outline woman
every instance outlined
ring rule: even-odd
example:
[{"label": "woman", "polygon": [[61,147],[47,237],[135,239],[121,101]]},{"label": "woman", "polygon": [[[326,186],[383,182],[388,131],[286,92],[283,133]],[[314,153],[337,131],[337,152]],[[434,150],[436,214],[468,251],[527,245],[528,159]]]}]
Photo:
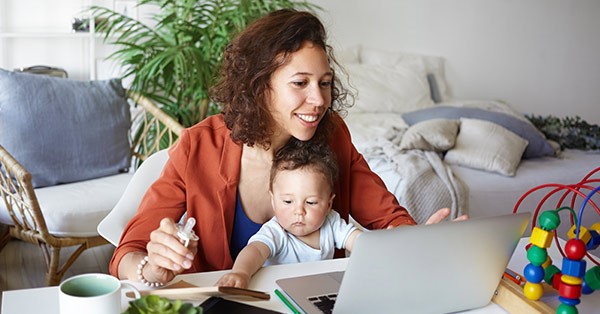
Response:
[{"label": "woman", "polygon": [[[220,80],[213,91],[213,99],[223,105],[222,114],[212,116],[183,132],[179,141],[170,151],[170,157],[160,177],[146,193],[136,214],[129,223],[111,261],[110,272],[122,279],[138,280],[155,287],[171,280],[179,273],[230,269],[236,256],[255,232],[274,215],[268,192],[270,170],[274,153],[293,137],[302,141],[328,141],[338,160],[339,178],[336,183],[333,207],[347,221],[350,214],[360,224],[370,229],[376,229],[415,224],[413,219],[386,188],[381,179],[370,170],[366,162],[352,144],[349,131],[337,112],[343,109],[346,93],[332,69],[331,62],[335,62],[330,48],[325,42],[326,34],[322,23],[313,14],[291,10],[280,10],[259,19],[236,37],[225,51]],[[199,221],[194,230],[200,239],[185,247],[177,236],[176,223],[185,214]],[[433,215],[429,222],[439,222],[450,213],[445,209]]]}]

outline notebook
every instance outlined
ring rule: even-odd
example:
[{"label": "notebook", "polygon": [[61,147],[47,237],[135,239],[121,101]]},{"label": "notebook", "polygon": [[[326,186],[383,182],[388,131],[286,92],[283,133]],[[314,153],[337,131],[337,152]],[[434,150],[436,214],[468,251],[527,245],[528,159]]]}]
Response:
[{"label": "notebook", "polygon": [[329,313],[321,310],[316,306],[325,306],[334,300],[333,313],[443,313],[459,311],[485,306],[489,303],[513,252],[529,221],[530,213],[515,214],[473,219],[462,221],[364,232],[357,239],[345,271],[281,279],[275,282],[305,313]]}]

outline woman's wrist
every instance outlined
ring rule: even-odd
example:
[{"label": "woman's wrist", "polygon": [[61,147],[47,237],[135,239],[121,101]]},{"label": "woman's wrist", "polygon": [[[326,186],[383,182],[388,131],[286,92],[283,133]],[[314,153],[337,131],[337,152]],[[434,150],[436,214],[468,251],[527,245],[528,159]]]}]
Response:
[{"label": "woman's wrist", "polygon": [[140,261],[137,266],[137,270],[136,271],[138,280],[144,284],[145,285],[151,287],[159,287],[164,285],[164,283],[159,281],[154,281],[153,277],[149,280],[144,274],[144,270],[148,268],[146,266],[148,263],[149,259],[147,255],[140,260]]}]

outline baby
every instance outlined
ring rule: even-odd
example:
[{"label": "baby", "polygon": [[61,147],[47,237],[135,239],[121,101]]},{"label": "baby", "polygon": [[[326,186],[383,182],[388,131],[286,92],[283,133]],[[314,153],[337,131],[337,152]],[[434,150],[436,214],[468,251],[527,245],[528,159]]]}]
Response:
[{"label": "baby", "polygon": [[225,275],[217,282],[217,286],[230,286],[246,288],[252,276],[264,265],[304,262],[321,260],[333,258],[335,248],[351,250],[356,238],[361,231],[353,225],[346,222],[331,208],[335,195],[333,191],[338,171],[335,156],[326,144],[320,145],[293,140],[280,150],[275,156],[271,170],[269,191],[275,216],[263,225],[259,231],[249,239],[248,244],[238,255],[230,273]]}]

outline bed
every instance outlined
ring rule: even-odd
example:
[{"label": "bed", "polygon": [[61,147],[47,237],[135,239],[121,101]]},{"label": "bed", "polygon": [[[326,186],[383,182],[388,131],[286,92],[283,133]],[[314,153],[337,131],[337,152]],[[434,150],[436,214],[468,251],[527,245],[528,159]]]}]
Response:
[{"label": "bed", "polygon": [[[481,100],[461,100],[453,97],[444,75],[444,58],[354,47],[343,51],[338,55],[343,68],[342,80],[348,77],[350,84],[358,93],[353,107],[344,116],[356,147],[363,154],[370,166],[383,180],[390,191],[396,195],[402,205],[413,204],[407,208],[420,223],[436,208],[453,206],[453,216],[467,212],[472,218],[511,213],[521,196],[530,189],[546,183],[573,184],[580,182],[588,173],[600,166],[600,152],[573,150],[561,150],[557,143],[549,141],[519,112],[501,101]],[[456,185],[453,197],[437,197],[444,188],[428,189],[429,184],[419,184],[419,180],[425,176],[421,173],[415,174],[412,169],[424,163],[412,164],[413,159],[423,157],[423,150],[430,160],[432,155],[439,156],[443,166],[432,164],[437,173],[446,173]],[[542,189],[524,199],[517,211],[534,212],[538,203],[549,190]],[[584,212],[582,223],[588,227],[599,220],[600,215],[588,205]],[[542,209],[554,209],[562,193],[557,193],[546,201]],[[409,198],[423,190],[426,206]],[[560,225],[559,234],[565,234],[570,226],[567,216],[560,215],[567,222]],[[418,188],[407,196],[407,190]],[[600,203],[600,195],[595,200]]]}]

